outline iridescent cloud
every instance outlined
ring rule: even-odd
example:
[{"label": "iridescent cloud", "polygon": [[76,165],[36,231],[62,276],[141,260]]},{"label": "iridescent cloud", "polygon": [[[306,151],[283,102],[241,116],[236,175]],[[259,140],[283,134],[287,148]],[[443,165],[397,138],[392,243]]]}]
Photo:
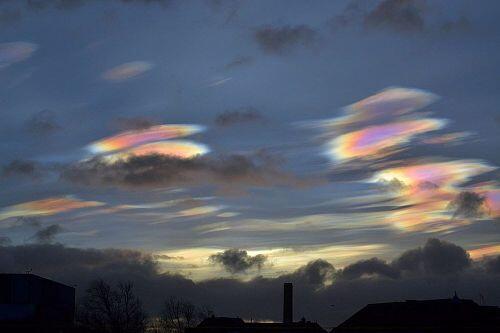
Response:
[{"label": "iridescent cloud", "polygon": [[203,126],[193,125],[173,124],[171,125],[160,125],[154,126],[141,130],[135,130],[123,132],[117,135],[106,138],[93,143],[87,148],[94,154],[99,154],[115,152],[116,151],[126,149],[146,143],[187,136],[198,133],[204,130]]},{"label": "iridescent cloud", "polygon": [[401,184],[399,195],[399,205],[401,209],[391,212],[385,220],[404,231],[421,231],[430,232],[445,231],[470,222],[467,220],[451,219],[448,207],[450,202],[462,190],[460,186],[476,176],[490,171],[494,168],[480,161],[467,160],[427,163],[388,169],[377,172],[368,182],[385,183],[396,181]]},{"label": "iridescent cloud", "polygon": [[407,143],[415,136],[419,134],[440,129],[447,123],[443,120],[425,118],[427,119],[420,119],[396,122],[380,125],[367,127],[360,130],[347,133],[331,140],[328,145],[327,154],[335,160],[347,160],[356,158],[365,159],[374,159],[383,157],[389,155],[402,148],[403,145]]},{"label": "iridescent cloud", "polygon": [[438,97],[436,95],[420,89],[416,89],[396,87],[391,87],[383,90],[376,94],[348,106],[345,108],[353,112],[387,113],[387,112],[400,114],[410,112],[424,107],[435,101]]},{"label": "iridescent cloud", "polygon": [[489,183],[483,184],[478,184],[470,189],[477,193],[485,198],[485,202],[484,203],[488,217],[495,218],[500,218],[500,188],[498,188],[498,184],[493,182]]},{"label": "iridescent cloud", "polygon": [[465,138],[469,137],[473,134],[469,132],[458,132],[454,133],[450,133],[432,137],[424,139],[422,143],[429,144],[456,144],[462,142]]},{"label": "iridescent cloud", "polygon": [[194,142],[182,140],[174,140],[170,141],[164,141],[151,143],[142,145],[114,154],[109,155],[104,158],[109,161],[114,161],[132,156],[140,156],[156,154],[169,156],[182,159],[187,159],[206,154],[211,150],[205,145]]},{"label": "iridescent cloud", "polygon": [[484,246],[470,250],[467,251],[472,259],[481,259],[484,257],[496,255],[500,254],[500,245],[486,245],[488,246]]},{"label": "iridescent cloud", "polygon": [[93,201],[85,201],[69,196],[67,197],[56,197],[22,203],[3,208],[0,212],[0,220],[3,220],[14,217],[33,216],[49,216],[78,209],[96,207],[104,205],[104,203]]},{"label": "iridescent cloud", "polygon": [[500,189],[494,189],[490,190],[485,193],[486,200],[486,204],[489,214],[494,218],[499,218],[500,216]]},{"label": "iridescent cloud", "polygon": [[106,71],[102,76],[106,80],[118,82],[128,80],[138,76],[150,70],[153,66],[151,63],[143,61],[134,61],[132,62],[125,63],[113,68]]},{"label": "iridescent cloud", "polygon": [[370,182],[391,181],[395,179],[410,187],[411,192],[432,188],[455,187],[480,174],[494,170],[495,168],[480,161],[470,160],[458,160],[454,161],[427,163],[386,169],[375,173]]},{"label": "iridescent cloud", "polygon": [[365,121],[378,117],[390,115],[400,115],[420,109],[428,105],[437,100],[437,96],[424,90],[396,87],[385,89],[378,93],[348,106],[343,109],[344,115],[329,121],[329,124],[335,126],[346,126]]},{"label": "iridescent cloud", "polygon": [[7,67],[14,63],[22,61],[30,57],[37,49],[37,45],[32,43],[24,42],[13,42],[9,43],[0,43],[0,69]]}]

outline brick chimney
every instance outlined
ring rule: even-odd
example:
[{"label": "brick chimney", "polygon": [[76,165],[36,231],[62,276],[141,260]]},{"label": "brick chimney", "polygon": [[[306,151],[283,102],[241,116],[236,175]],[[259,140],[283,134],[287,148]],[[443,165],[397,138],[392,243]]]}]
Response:
[{"label": "brick chimney", "polygon": [[283,323],[293,323],[293,284],[291,283],[284,283],[284,297],[283,302],[284,300],[283,307]]}]

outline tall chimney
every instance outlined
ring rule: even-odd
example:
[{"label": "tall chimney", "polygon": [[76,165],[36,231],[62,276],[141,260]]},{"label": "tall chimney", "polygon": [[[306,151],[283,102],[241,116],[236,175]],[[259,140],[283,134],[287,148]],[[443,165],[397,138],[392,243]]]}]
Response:
[{"label": "tall chimney", "polygon": [[291,283],[284,283],[284,290],[283,317],[283,323],[293,323],[293,284]]}]

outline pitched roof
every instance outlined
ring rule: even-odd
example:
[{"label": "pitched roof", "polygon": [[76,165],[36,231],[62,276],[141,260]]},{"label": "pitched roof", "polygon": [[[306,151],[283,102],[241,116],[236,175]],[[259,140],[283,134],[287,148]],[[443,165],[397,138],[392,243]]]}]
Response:
[{"label": "pitched roof", "polygon": [[491,306],[481,306],[470,300],[455,297],[448,299],[424,300],[408,300],[404,302],[398,302],[370,304],[363,308],[332,331],[335,332],[361,332],[369,330],[373,332],[391,329],[406,330],[419,328],[429,330],[440,327],[467,327],[471,328],[476,327],[500,327],[500,308]]},{"label": "pitched roof", "polygon": [[272,323],[250,322],[244,322],[241,318],[219,317],[212,317],[204,319],[197,327],[188,329],[185,332],[219,332],[217,333],[226,332],[242,332],[246,333],[257,332],[259,333],[274,332],[315,333],[327,333],[319,324],[303,320],[301,321],[290,323]]}]

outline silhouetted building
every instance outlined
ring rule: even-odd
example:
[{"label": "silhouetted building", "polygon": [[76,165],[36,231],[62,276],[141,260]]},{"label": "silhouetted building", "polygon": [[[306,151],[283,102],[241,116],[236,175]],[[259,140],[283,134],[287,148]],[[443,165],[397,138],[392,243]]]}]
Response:
[{"label": "silhouetted building", "polygon": [[72,328],[74,320],[75,306],[75,289],[57,282],[50,280],[31,274],[0,274],[0,332],[64,332]]},{"label": "silhouetted building", "polygon": [[283,310],[283,323],[293,323],[293,284],[291,283],[284,283],[284,294],[283,301],[284,299]]},{"label": "silhouetted building", "polygon": [[471,332],[475,333],[500,332],[500,308],[493,306],[480,306],[471,300],[459,299],[455,294],[454,298],[431,300],[408,300],[404,302],[398,302],[371,304],[366,306],[336,328],[331,333],[380,332],[402,333],[431,332]]},{"label": "silhouetted building", "polygon": [[283,323],[271,323],[249,322],[244,322],[241,318],[215,317],[207,318],[200,323],[197,327],[186,329],[185,333],[273,333],[277,332],[284,333],[327,333],[319,324],[302,319],[301,321],[293,322],[293,285],[290,283],[284,283],[283,308]]}]

